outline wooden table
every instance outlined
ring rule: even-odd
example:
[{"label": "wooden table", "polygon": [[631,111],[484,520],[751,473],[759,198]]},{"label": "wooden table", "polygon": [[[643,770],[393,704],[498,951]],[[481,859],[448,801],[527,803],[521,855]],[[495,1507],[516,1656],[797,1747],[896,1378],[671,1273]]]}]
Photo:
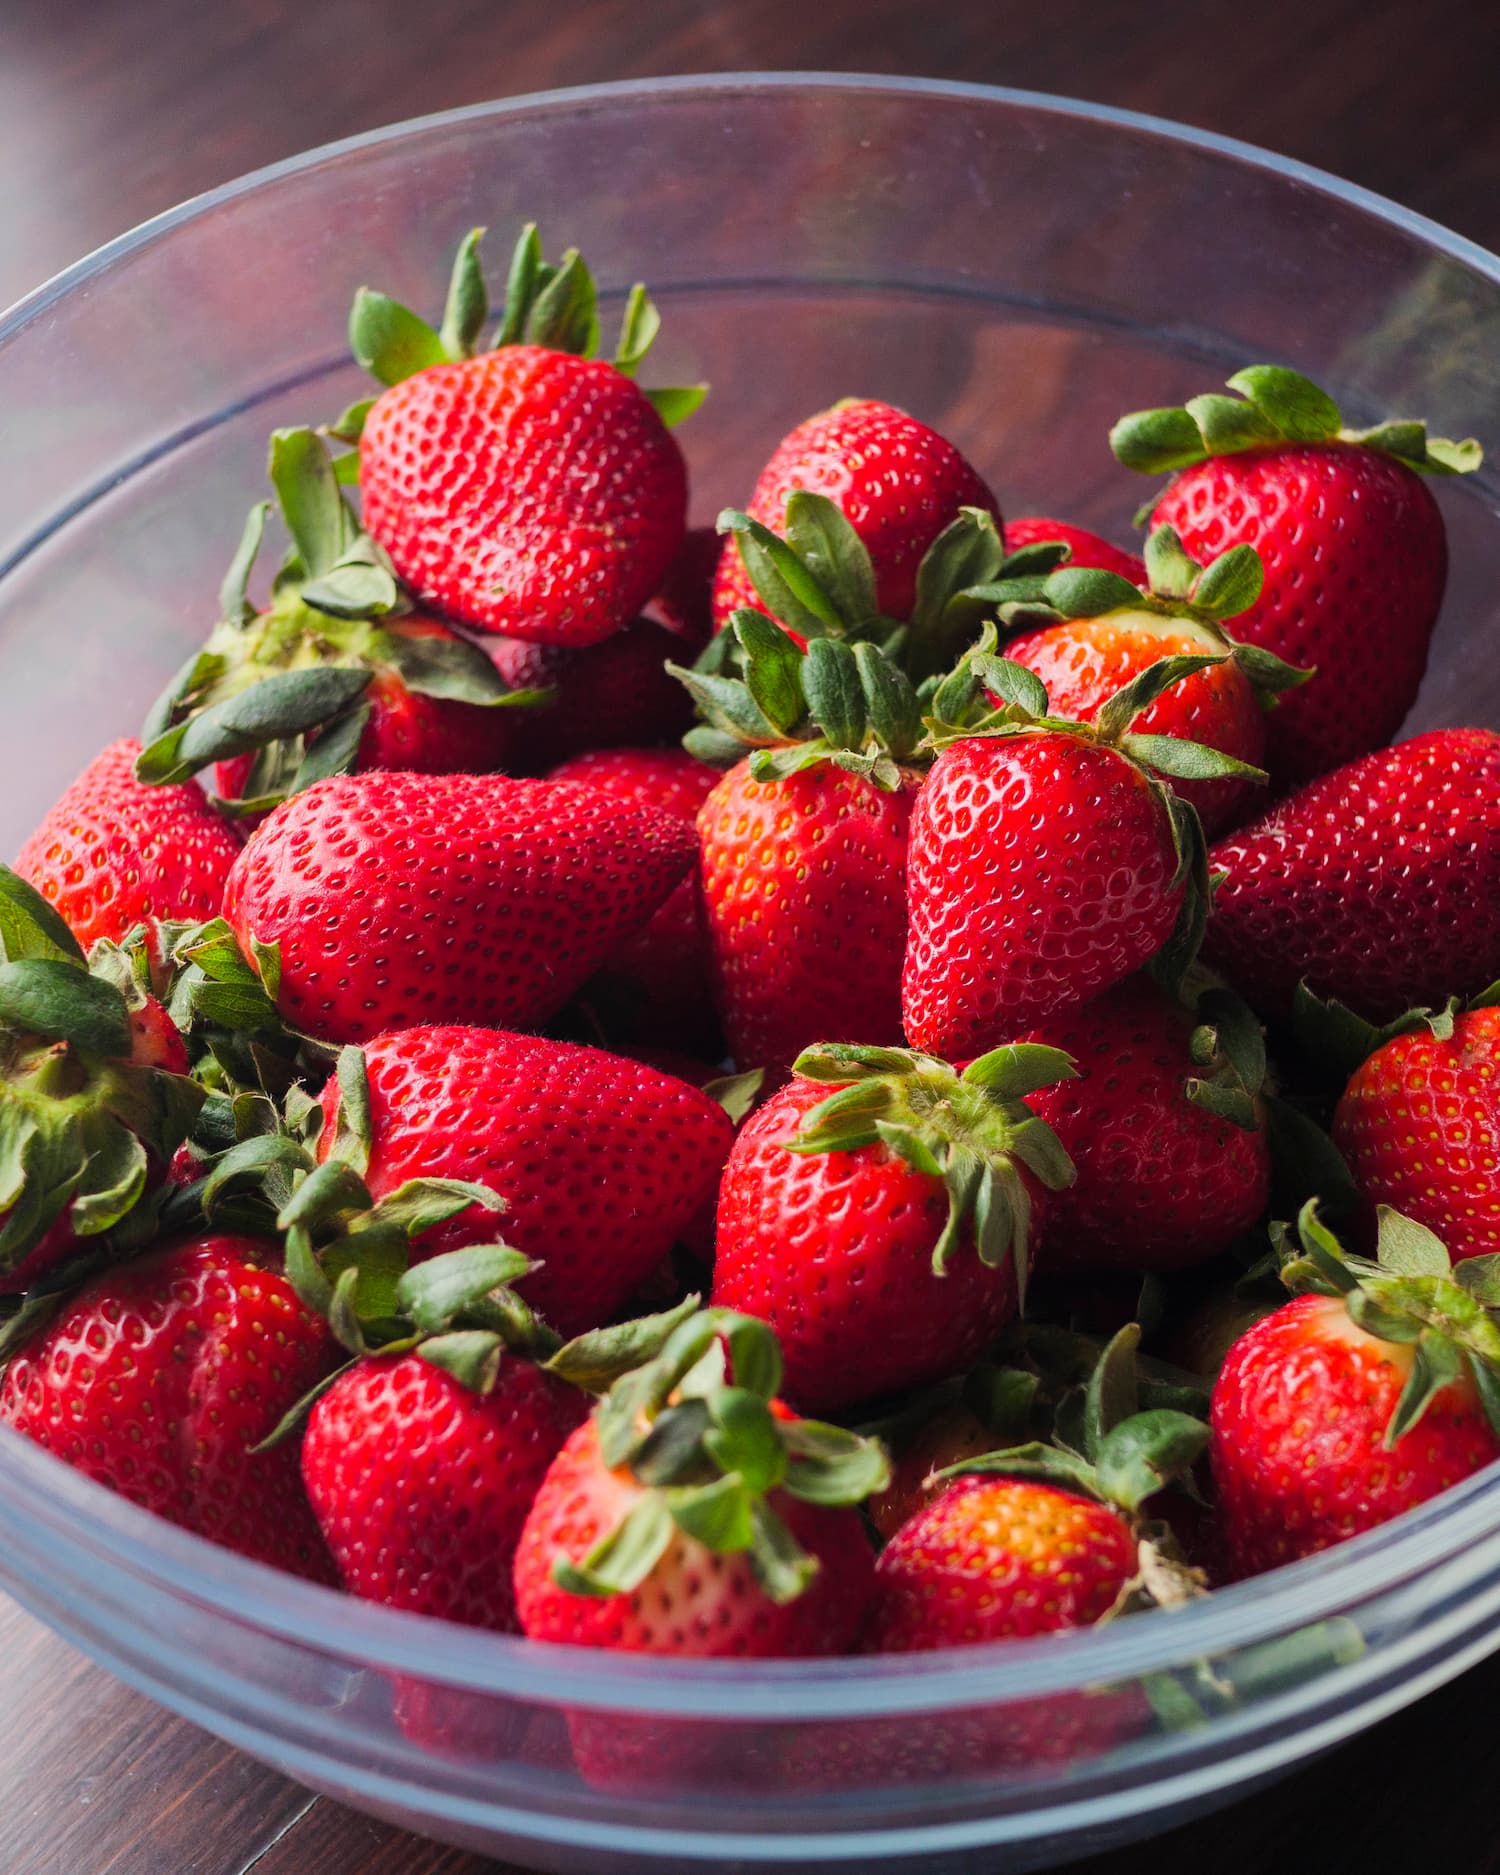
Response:
[{"label": "wooden table", "polygon": [[[311,145],[425,111],[548,86],[662,73],[763,68],[851,69],[969,79],[1068,93],[1187,120],[1317,163],[1391,195],[1492,247],[1500,245],[1499,7],[1482,0],[1270,0],[1234,9],[1197,0],[952,0],[930,6],[894,0],[577,0],[571,5],[472,0],[144,0],[106,9],[85,0],[7,0],[0,18],[0,303],[10,300],[96,244],[186,196]],[[0,1708],[8,1715],[0,1771],[0,1865],[7,1875],[413,1875],[475,1875],[496,1865],[419,1842],[308,1794],[122,1688],[9,1603],[0,1602]],[[1498,1660],[1270,1791],[1153,1845],[1077,1865],[1092,1872],[1257,1871],[1305,1845],[1337,1846],[1332,1866],[1386,1871],[1436,1852],[1467,1875],[1500,1869],[1500,1822],[1494,1821],[1492,1700],[1500,1698]]]}]

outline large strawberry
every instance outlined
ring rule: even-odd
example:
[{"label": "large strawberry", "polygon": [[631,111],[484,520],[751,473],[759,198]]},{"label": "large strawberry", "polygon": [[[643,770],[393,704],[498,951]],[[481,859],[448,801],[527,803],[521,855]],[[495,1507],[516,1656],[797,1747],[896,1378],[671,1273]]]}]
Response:
[{"label": "large strawberry", "polygon": [[755,1113],[737,1138],[719,1190],[713,1301],[762,1318],[777,1331],[786,1357],[788,1397],[809,1410],[828,1411],[958,1372],[972,1363],[1016,1311],[1039,1238],[1047,1190],[1065,1185],[1072,1171],[1054,1136],[1026,1105],[1026,1095],[1071,1071],[1066,1057],[1052,1049],[1000,1048],[958,1072],[939,1060],[895,1049],[826,1046],[801,1056],[796,1078]]},{"label": "large strawberry", "polygon": [[0,1419],[97,1481],[155,1513],[247,1556],[324,1582],[336,1579],[305,1497],[295,1448],[258,1449],[303,1394],[332,1370],[339,1353],[325,1323],[302,1303],[283,1273],[275,1244],[216,1234],[157,1251],[100,1274],[57,1303],[52,1317],[21,1342],[0,1383]]},{"label": "large strawberry", "polygon": [[[1282,692],[1311,674],[1295,671],[1259,647],[1236,643],[1223,626],[1253,603],[1261,587],[1261,568],[1252,548],[1237,548],[1203,569],[1187,557],[1170,527],[1154,531],[1146,545],[1146,573],[1138,586],[1106,571],[1062,566],[1043,583],[1043,600],[1005,607],[1001,615],[1024,629],[1005,643],[1005,655],[1043,680],[1054,713],[1086,721],[1125,684],[1163,656],[1230,655],[1176,683],[1139,716],[1140,733],[1176,736],[1212,747],[1255,767],[1264,761],[1267,712]],[[1252,781],[1241,779],[1177,783],[1177,793],[1195,808],[1210,836],[1241,816],[1255,791]]]},{"label": "large strawberry", "polygon": [[1283,784],[1305,780],[1390,740],[1415,700],[1447,579],[1447,542],[1441,514],[1422,476],[1472,472],[1482,459],[1478,444],[1429,438],[1421,422],[1393,421],[1362,432],[1345,429],[1336,403],[1316,385],[1285,367],[1261,365],[1242,370],[1227,382],[1238,398],[1215,394],[1193,398],[1185,408],[1142,411],[1121,419],[1110,436],[1116,454],[1127,466],[1149,473],[1177,471],[1151,512],[1152,525],[1172,524],[1195,559],[1207,559],[1243,543],[1257,548],[1266,569],[1266,584],[1256,605],[1236,622],[1237,635],[1319,675],[1285,703],[1268,724],[1271,773]]},{"label": "large strawberry", "polygon": [[[915,601],[919,563],[942,532],[967,508],[981,509],[999,519],[999,506],[992,492],[955,446],[907,413],[876,400],[847,399],[798,425],[779,445],[760,475],[746,510],[750,518],[779,531],[786,520],[789,498],[799,491],[825,496],[840,509],[867,551],[874,570],[877,610],[899,618],[909,615]],[[726,542],[715,583],[713,609],[716,628],[723,630],[736,608],[763,606],[736,538]]]},{"label": "large strawberry", "polygon": [[576,786],[490,777],[420,776],[376,772],[321,781],[281,805],[246,846],[228,878],[223,913],[288,1021],[307,1033],[335,1041],[363,1040],[383,1030],[443,1020],[534,1026],[546,1020],[622,943],[644,927],[692,866],[695,842],[679,820],[666,812],[636,808]]},{"label": "large strawberry", "polygon": [[1345,1257],[1309,1202],[1300,1219],[1301,1251],[1283,1267],[1283,1280],[1300,1295],[1254,1325],[1231,1349],[1216,1381],[1212,1402],[1212,1465],[1230,1563],[1238,1576],[1250,1575],[1325,1549],[1435,1496],[1500,1456],[1500,1331],[1485,1309],[1494,1285],[1482,1262],[1467,1262],[1450,1272],[1448,1251],[1428,1229],[1388,1209],[1381,1214],[1380,1263]]},{"label": "large strawberry", "polygon": [[[934,697],[934,738],[944,746],[920,794],[912,819],[908,871],[909,924],[902,990],[906,1035],[916,1047],[961,1059],[995,1045],[1002,1036],[1057,1015],[1139,969],[1173,940],[1163,968],[1176,977],[1193,950],[1208,905],[1208,878],[1198,817],[1157,775],[1202,779],[1260,773],[1199,744],[1136,732],[1133,722],[1173,684],[1216,661],[1210,657],[1165,657],[1097,708],[1087,726],[1050,715],[1046,688],[1031,672],[994,655],[992,630]],[[975,683],[1005,702],[977,725],[962,720]]]},{"label": "large strawberry", "polygon": [[293,548],[273,581],[268,607],[258,612],[247,597],[247,584],[261,541],[269,503],[255,507],[220,595],[222,621],[157,702],[145,730],[136,776],[147,783],[179,782],[214,764],[216,792],[241,814],[262,812],[314,779],[358,768],[431,773],[494,771],[506,760],[514,711],[496,706],[535,703],[538,694],[507,688],[489,657],[447,626],[414,610],[383,552],[364,534],[343,500],[325,444],[309,429],[276,431],[271,443],[269,473]]},{"label": "large strawberry", "polygon": [[1077,1180],[1049,1202],[1044,1267],[1169,1270],[1210,1259],[1263,1217],[1270,1192],[1271,1158],[1261,1094],[1267,1065],[1259,1027],[1242,1004],[1222,991],[1205,991],[1194,1010],[1184,1007],[1139,976],[1041,1026],[1025,1039],[1059,1048],[1073,1059],[1077,1077],[1037,1091],[1029,1102],[1056,1134],[1076,1166]]},{"label": "large strawberry", "polygon": [[241,846],[194,786],[148,788],[136,780],[133,767],[142,750],[133,739],[111,744],[59,798],[21,850],[15,868],[61,915],[81,945],[88,949],[100,938],[119,940],[144,919],[200,920],[218,914],[225,882]]},{"label": "large strawberry", "polygon": [[1116,574],[1135,586],[1146,585],[1146,565],[1139,555],[1120,548],[1096,534],[1075,524],[1040,516],[1026,516],[1007,519],[1004,524],[1004,540],[1007,551],[1013,553],[1031,546],[1056,542],[1068,547],[1070,564],[1078,567],[1100,569]]},{"label": "large strawberry", "polygon": [[534,226],[525,229],[513,257],[503,312],[489,350],[475,353],[489,308],[474,232],[459,250],[441,331],[381,294],[361,288],[350,318],[354,355],[389,389],[341,418],[337,433],[357,441],[365,525],[421,599],[471,627],[550,644],[587,646],[626,626],[656,591],[683,539],[687,493],[686,465],[660,414],[686,415],[700,394],[642,391],[631,378],[660,322],[642,288],[632,291],[614,363],[592,357],[598,338],[597,296],[587,268],[573,249],[556,268],[544,263]]},{"label": "large strawberry", "polygon": [[181,1036],[160,1003],[139,985],[120,953],[100,953],[92,972],[69,929],[33,888],[0,866],[0,1164],[0,1293],[27,1287],[43,1270],[79,1248],[95,1245],[162,1184],[203,1103],[203,1090],[187,1078],[188,1058]]},{"label": "large strawberry", "polygon": [[[318,1143],[319,1158],[338,1157],[341,1134],[353,1126],[367,1137],[359,1168],[373,1197],[392,1200],[412,1178],[478,1180],[504,1202],[504,1239],[539,1265],[521,1284],[526,1301],[564,1334],[605,1321],[664,1257],[715,1186],[733,1140],[733,1123],[713,1097],[661,1071],[588,1047],[474,1027],[415,1027],[375,1039],[364,1051],[366,1089],[350,1107],[343,1080],[331,1080],[322,1097],[327,1122]],[[495,1221],[472,1207],[421,1237],[414,1254],[430,1255],[494,1237]]]},{"label": "large strawberry", "polygon": [[1222,874],[1204,954],[1266,1016],[1286,1016],[1299,980],[1379,1023],[1416,1005],[1438,1007],[1451,995],[1474,995],[1500,976],[1500,736],[1484,729],[1443,729],[1371,754],[1306,786],[1212,848],[1210,864]]}]

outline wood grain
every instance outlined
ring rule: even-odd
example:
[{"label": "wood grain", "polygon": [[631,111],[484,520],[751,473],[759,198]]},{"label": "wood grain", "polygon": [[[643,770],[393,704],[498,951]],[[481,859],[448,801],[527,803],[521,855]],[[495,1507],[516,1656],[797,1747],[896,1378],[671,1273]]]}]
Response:
[{"label": "wood grain", "polygon": [[[89,0],[9,0],[0,12],[0,303],[137,221],[250,168],[398,118],[534,88],[671,72],[789,68],[911,73],[1056,91],[1182,119],[1316,163],[1399,199],[1490,246],[1500,246],[1500,118],[1492,101],[1500,54],[1500,7],[1471,0],[1263,0],[1253,9],[1185,0],[950,0],[938,7],[897,0],[574,0],[574,5],[492,0],[220,0],[145,0],[106,9]],[[15,1607],[0,1602],[0,1696],[9,1721],[0,1775],[4,1875],[496,1875],[497,1865],[409,1838],[302,1791],[118,1685]],[[1490,1714],[1500,1693],[1497,1661],[1235,1809],[1144,1846],[1077,1865],[1091,1875],[1260,1872],[1338,1831],[1337,1866],[1381,1870],[1412,1864],[1438,1846],[1467,1875],[1500,1869],[1500,1827],[1493,1821]]]}]

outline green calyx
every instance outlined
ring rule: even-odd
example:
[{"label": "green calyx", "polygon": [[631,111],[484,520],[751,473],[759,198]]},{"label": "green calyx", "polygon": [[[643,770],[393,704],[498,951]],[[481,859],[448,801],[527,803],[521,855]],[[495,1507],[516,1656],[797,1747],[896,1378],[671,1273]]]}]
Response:
[{"label": "green calyx", "polygon": [[508,690],[488,655],[456,633],[440,635],[405,621],[413,607],[383,551],[360,527],[341,492],[325,444],[311,429],[278,430],[271,441],[269,473],[291,545],[272,583],[269,608],[258,613],[248,598],[248,583],[263,537],[269,502],[254,508],[220,594],[222,617],[204,647],[180,670],[154,706],[144,728],[136,778],[149,785],[179,783],[215,763],[251,753],[256,758],[241,799],[219,805],[240,816],[264,811],[315,781],[353,769],[370,715],[370,687],[377,677],[432,698],[491,707],[533,705],[550,693]]},{"label": "green calyx", "polygon": [[1052,1129],[1026,1106],[1025,1095],[1077,1075],[1069,1055],[1038,1044],[1009,1044],[976,1059],[960,1072],[942,1060],[908,1050],[824,1044],[802,1053],[793,1071],[806,1080],[837,1084],[839,1089],[804,1114],[786,1149],[803,1154],[849,1151],[881,1142],[914,1171],[942,1181],[948,1195],[948,1216],[933,1252],[933,1273],[942,1277],[968,1228],[980,1261],[991,1269],[1012,1262],[1019,1296],[1024,1300],[1031,1252],[1031,1204],[1021,1172],[1023,1167],[1049,1189],[1062,1189],[1073,1182],[1075,1168]]},{"label": "green calyx", "polygon": [[1463,474],[1477,470],[1483,460],[1481,447],[1473,438],[1458,442],[1430,436],[1421,420],[1392,420],[1364,431],[1344,429],[1340,409],[1329,395],[1299,373],[1278,365],[1255,365],[1239,371],[1226,382],[1234,396],[1213,393],[1193,398],[1184,406],[1139,411],[1123,417],[1110,432],[1111,449],[1124,466],[1148,474],[1168,473],[1209,459],[1288,442],[1311,443],[1342,441],[1381,451],[1420,473],[1440,475]]},{"label": "green calyx", "polygon": [[1500,1330],[1492,1311],[1500,1307],[1500,1256],[1475,1256],[1453,1265],[1443,1241],[1425,1226],[1385,1205],[1377,1207],[1377,1254],[1374,1261],[1348,1254],[1320,1217],[1316,1198],[1303,1205],[1294,1233],[1284,1222],[1270,1227],[1283,1284],[1295,1294],[1313,1293],[1341,1298],[1353,1323],[1371,1335],[1414,1350],[1410,1373],[1384,1434],[1387,1451],[1419,1423],[1439,1391],[1466,1378],[1472,1382],[1491,1427],[1500,1438]]},{"label": "green calyx", "polygon": [[[556,265],[545,261],[536,224],[525,225],[513,250],[502,307],[487,347],[481,339],[490,314],[489,291],[478,252],[485,229],[470,230],[456,253],[441,323],[436,329],[387,295],[362,286],[356,294],[349,320],[350,343],[356,360],[383,385],[390,386],[433,366],[463,361],[486,351],[524,343],[589,359],[597,355],[601,334],[596,283],[577,249],[568,249]],[[628,294],[612,364],[624,375],[633,376],[658,334],[661,317],[642,284],[637,283]],[[669,426],[683,421],[701,405],[708,388],[700,384],[645,392]],[[333,435],[356,446],[342,475],[351,480],[357,472],[357,448],[370,402],[353,405],[329,429]]]},{"label": "green calyx", "polygon": [[[720,1555],[745,1555],[763,1592],[780,1605],[802,1594],[817,1573],[818,1560],[803,1550],[770,1500],[774,1493],[829,1507],[854,1506],[889,1483],[889,1463],[880,1444],[830,1424],[782,1417],[772,1409],[783,1369],[776,1337],[764,1323],[728,1310],[685,1307],[665,1317],[582,1338],[553,1358],[552,1370],[593,1385],[633,1351],[647,1357],[616,1380],[595,1413],[601,1460],[612,1470],[626,1469],[645,1490],[623,1521],[578,1562],[559,1556],[551,1571],[557,1584],[572,1594],[595,1596],[630,1593],[642,1583],[680,1532]],[[633,1350],[616,1344],[633,1331]]]},{"label": "green calyx", "polygon": [[0,867],[0,1270],[15,1270],[65,1215],[77,1239],[97,1239],[119,1227],[145,1196],[153,1164],[159,1173],[187,1137],[203,1103],[203,1091],[184,1075],[132,1061],[132,1017],[146,999],[127,972],[123,978],[110,961],[93,970],[62,920],[35,890],[8,868]]},{"label": "green calyx", "polygon": [[1334,998],[1321,998],[1303,981],[1294,992],[1292,1019],[1293,1035],[1310,1058],[1330,1064],[1345,1081],[1367,1059],[1391,1040],[1426,1027],[1437,1040],[1448,1041],[1453,1037],[1458,1016],[1500,1004],[1500,981],[1465,1001],[1454,996],[1438,1009],[1416,1006],[1383,1025],[1373,1024]]},{"label": "green calyx", "polygon": [[1193,1007],[1198,1020],[1189,1039],[1189,1052],[1198,1072],[1186,1080],[1185,1097],[1205,1111],[1251,1132],[1260,1130],[1264,1117],[1263,1097],[1268,1086],[1268,1065],[1263,1028],[1251,1010],[1229,989],[1216,985],[1200,992]]}]

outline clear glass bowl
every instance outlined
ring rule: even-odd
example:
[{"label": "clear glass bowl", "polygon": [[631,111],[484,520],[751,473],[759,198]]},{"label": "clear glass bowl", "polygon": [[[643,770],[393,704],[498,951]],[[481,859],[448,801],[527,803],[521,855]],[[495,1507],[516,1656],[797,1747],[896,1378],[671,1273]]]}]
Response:
[{"label": "clear glass bowl", "polygon": [[[352,288],[366,280],[433,311],[456,237],[488,222],[497,254],[522,218],[585,250],[610,295],[647,278],[666,316],[653,381],[715,380],[719,392],[684,431],[700,519],[744,493],[774,441],[804,414],[856,391],[907,405],[961,443],[1013,511],[1053,512],[1119,532],[1147,486],[1114,467],[1104,434],[1123,409],[1181,399],[1250,360],[1291,362],[1334,389],[1354,422],[1393,411],[1500,444],[1500,262],[1438,227],[1330,178],[1218,138],[1091,106],[975,87],[791,75],[605,86],[457,112],[333,147],[237,183],[137,230],[44,288],[0,322],[0,681],[6,748],[0,850],[13,850],[52,797],[105,741],[136,726],[155,691],[206,629],[243,509],[262,492],[264,439],[274,424],[331,417],[358,389],[342,336]],[[24,1604],[137,1687],[297,1778],[420,1831],[551,1869],[922,1860],[1030,1869],[1175,1821],[1321,1749],[1453,1675],[1496,1645],[1500,1599],[1500,1476],[1483,1476],[1383,1531],[1182,1612],[1034,1643],[900,1660],[685,1665],[542,1648],[361,1605],[231,1557],[132,1508],[9,1434],[0,1434],[0,1576]],[[1483,714],[1500,602],[1496,473],[1440,489],[1454,542],[1450,595],[1414,727]]]}]

